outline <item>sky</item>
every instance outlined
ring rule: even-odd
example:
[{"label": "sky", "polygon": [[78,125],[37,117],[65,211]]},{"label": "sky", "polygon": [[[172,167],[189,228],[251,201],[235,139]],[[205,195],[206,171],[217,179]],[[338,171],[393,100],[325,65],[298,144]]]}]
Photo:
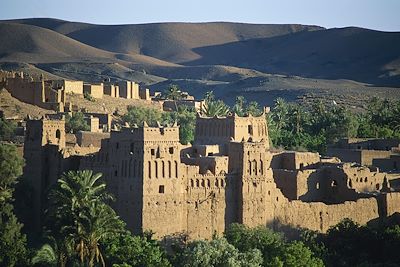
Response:
[{"label": "sky", "polygon": [[199,22],[222,21],[268,24],[284,24],[289,23],[315,25],[331,28],[338,27],[355,26],[384,31],[400,31],[400,0],[279,0],[275,1],[267,0],[134,0],[113,0],[109,1],[99,0],[0,0],[0,20],[9,19],[43,17],[57,18],[65,20],[98,24],[131,24],[161,22]]}]

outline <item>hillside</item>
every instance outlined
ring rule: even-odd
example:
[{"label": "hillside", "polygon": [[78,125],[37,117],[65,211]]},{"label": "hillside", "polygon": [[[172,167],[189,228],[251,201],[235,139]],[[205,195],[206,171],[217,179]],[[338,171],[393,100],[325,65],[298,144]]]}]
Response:
[{"label": "hillside", "polygon": [[86,44],[101,49],[118,53],[131,54],[142,54],[171,62],[178,63],[198,59],[199,55],[192,50],[201,47],[257,38],[265,38],[290,34],[295,32],[321,30],[322,27],[290,24],[282,25],[232,23],[224,22],[200,23],[159,23],[128,25],[98,25],[83,23],[70,22],[45,18],[43,19],[36,19],[16,20],[13,22],[24,24],[35,25],[53,30]]},{"label": "hillside", "polygon": [[172,83],[180,85],[182,89],[198,97],[211,90],[231,104],[239,93],[262,104],[271,105],[277,97],[298,101],[319,98],[355,106],[361,108],[368,98],[376,96],[400,98],[400,69],[400,32],[383,32],[357,28],[325,29],[317,26],[297,25],[269,25],[219,22],[203,23],[162,23],[127,25],[99,25],[50,19],[25,19],[23,20],[0,21],[0,68],[22,70],[36,75],[43,70],[47,78],[56,77],[97,82],[109,77],[112,81],[125,80],[133,80],[144,83],[154,91],[162,91]]},{"label": "hillside", "polygon": [[249,68],[268,73],[276,73],[288,75],[294,75],[317,78],[334,79],[349,79],[378,84],[400,85],[400,32],[381,32],[358,28],[344,28],[342,29],[332,29],[320,31],[304,32],[270,38],[255,39],[199,48],[193,50],[202,57],[196,61],[186,62],[186,65],[213,65],[218,64]]},{"label": "hillside", "polygon": [[45,28],[29,25],[1,22],[0,25],[0,61],[4,62],[8,61],[32,63],[76,62],[119,62],[127,64],[159,66],[174,66],[174,64],[146,56],[135,54],[123,55],[125,54],[118,54],[92,47],[56,32]]}]

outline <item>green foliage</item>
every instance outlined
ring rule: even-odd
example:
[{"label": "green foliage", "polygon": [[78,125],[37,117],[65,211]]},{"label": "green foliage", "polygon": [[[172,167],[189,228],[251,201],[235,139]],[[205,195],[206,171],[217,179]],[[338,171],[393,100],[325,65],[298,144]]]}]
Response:
[{"label": "green foliage", "polygon": [[194,139],[195,124],[196,114],[194,109],[184,105],[178,107],[176,111],[168,112],[164,112],[157,109],[151,108],[140,107],[132,106],[128,107],[128,111],[122,118],[123,121],[127,123],[131,126],[138,125],[143,125],[144,121],[150,126],[157,126],[157,122],[164,126],[167,123],[173,124],[173,123],[177,122],[180,127],[179,133],[180,139],[181,144],[187,144],[193,141]]},{"label": "green foliage", "polygon": [[17,154],[16,147],[10,144],[0,144],[0,202],[6,201],[10,199],[15,185],[17,181],[17,177],[19,177],[22,173],[22,169],[24,162],[22,158]]},{"label": "green foliage", "polygon": [[0,144],[0,266],[23,266],[26,258],[26,239],[25,235],[21,234],[22,224],[19,223],[14,213],[12,204],[11,204],[14,188],[18,177],[22,174],[23,160],[18,155],[14,145],[6,144]]},{"label": "green foliage", "polygon": [[263,256],[263,260],[265,265],[266,265],[272,261],[274,257],[276,257],[281,253],[284,243],[282,235],[274,232],[266,227],[262,227],[250,228],[244,225],[234,223],[229,226],[225,233],[225,236],[229,242],[236,247],[242,252],[248,251],[252,249],[256,249],[260,250]]},{"label": "green foliage", "polygon": [[57,252],[53,249],[53,247],[48,244],[44,244],[36,253],[34,257],[32,259],[32,264],[35,265],[39,264],[47,266],[51,266],[53,267],[57,266],[58,260],[57,256]]},{"label": "green foliage", "polygon": [[21,233],[22,225],[18,221],[16,217],[13,212],[13,206],[9,203],[0,201],[0,266],[25,266],[26,262],[26,258],[27,253],[26,246],[26,236]]},{"label": "green foliage", "polygon": [[222,266],[237,267],[252,267],[261,266],[262,262],[262,257],[260,251],[256,249],[252,249],[243,253],[241,252],[231,244],[224,238],[216,238],[210,241],[196,241],[188,245],[188,246],[183,253],[183,261],[181,262],[181,266],[190,267],[201,267],[205,266],[216,267]]},{"label": "green foliage", "polygon": [[79,131],[88,131],[91,129],[84,118],[84,114],[81,112],[74,112],[76,113],[72,113],[72,116],[68,114],[66,116],[66,122],[65,126],[66,128],[66,132],[72,133],[76,133]]},{"label": "green foliage", "polygon": [[0,117],[0,141],[7,141],[12,140],[15,134],[16,127],[15,123],[12,122]]},{"label": "green foliage", "polygon": [[184,105],[182,105],[178,107],[177,111],[174,111],[170,113],[168,113],[169,115],[168,122],[172,123],[176,121],[180,127],[179,132],[180,138],[180,142],[183,144],[187,144],[193,141],[194,141],[195,128],[196,114],[195,109]]},{"label": "green foliage", "polygon": [[294,242],[288,243],[283,239],[282,235],[262,226],[254,228],[250,228],[240,224],[231,224],[225,233],[225,236],[230,243],[240,250],[240,252],[246,252],[255,249],[259,250],[262,254],[263,260],[263,266],[324,266],[322,260],[314,256],[314,254],[303,242]]},{"label": "green foliage", "polygon": [[314,257],[313,252],[306,246],[300,241],[294,241],[285,246],[282,254],[280,259],[283,263],[283,266],[288,267],[322,267],[325,265],[321,259]]},{"label": "green foliage", "polygon": [[263,111],[259,106],[259,104],[257,102],[253,101],[247,104],[247,103],[244,97],[242,96],[238,96],[232,109],[232,111],[238,115],[239,116],[245,116],[249,114],[251,114],[253,116],[258,116],[262,115]]},{"label": "green foliage", "polygon": [[226,116],[229,112],[230,108],[221,100],[216,100],[214,96],[213,92],[207,92],[205,96],[204,103],[201,110],[202,115],[209,117],[220,116]]},{"label": "green foliage", "polygon": [[95,102],[96,101],[94,97],[89,93],[88,92],[84,92],[84,98],[88,100],[88,101]]},{"label": "green foliage", "polygon": [[165,120],[163,116],[163,112],[159,110],[154,108],[150,108],[134,106],[129,106],[128,108],[128,112],[124,115],[122,116],[122,120],[127,123],[131,126],[138,125],[138,126],[143,125],[144,121],[145,122],[150,126],[157,126],[157,122],[161,123]]},{"label": "green foliage", "polygon": [[315,151],[325,154],[327,145],[333,143],[342,138],[362,137],[393,138],[400,138],[400,101],[396,102],[392,102],[387,100],[372,99],[367,105],[367,111],[363,113],[355,114],[346,109],[335,104],[327,105],[319,101],[314,103],[308,108],[296,103],[288,103],[279,98],[275,101],[275,105],[268,117],[269,127],[269,132],[272,144],[277,147],[281,146],[287,149]]},{"label": "green foliage", "polygon": [[113,210],[105,202],[113,198],[106,191],[105,184],[100,181],[101,174],[94,174],[90,171],[84,171],[71,171],[65,174],[59,179],[57,188],[52,191],[50,195],[50,204],[48,216],[47,229],[49,233],[56,241],[59,253],[58,258],[61,264],[78,259],[89,266],[93,266],[95,262],[104,262],[104,258],[99,245],[102,240],[123,230],[123,224]]},{"label": "green foliage", "polygon": [[183,97],[182,93],[180,89],[177,85],[173,84],[172,84],[162,93],[162,97],[165,99],[174,100],[181,100]]},{"label": "green foliage", "polygon": [[164,266],[166,267],[171,266],[167,259],[164,251],[160,246],[158,242],[154,240],[149,236],[132,236],[128,230],[105,238],[102,242],[102,246],[104,247],[104,253],[106,257],[106,262],[107,266],[124,266],[129,266],[133,267],[138,266]]}]

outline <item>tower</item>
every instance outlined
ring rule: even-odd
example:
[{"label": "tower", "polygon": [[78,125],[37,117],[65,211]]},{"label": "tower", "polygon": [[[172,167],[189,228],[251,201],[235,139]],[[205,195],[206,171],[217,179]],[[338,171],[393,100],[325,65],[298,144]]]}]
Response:
[{"label": "tower", "polygon": [[180,156],[179,127],[175,125],[171,127],[149,127],[145,123],[143,127],[124,128],[120,131],[112,132],[109,143],[110,165],[111,170],[107,175],[107,184],[116,198],[115,209],[133,232],[137,233],[150,228],[158,237],[175,232],[182,232],[185,226],[184,215],[185,194],[184,179],[180,166]]},{"label": "tower", "polygon": [[65,147],[65,120],[51,120],[44,117],[39,120],[28,120],[27,122],[24,146],[24,157],[25,161],[24,174],[24,179],[29,180],[33,188],[33,209],[35,221],[33,224],[34,229],[40,229],[41,225],[41,214],[43,213],[44,205],[47,198],[47,191],[51,185],[55,183],[58,178],[61,174],[61,166],[62,164],[59,151]]}]

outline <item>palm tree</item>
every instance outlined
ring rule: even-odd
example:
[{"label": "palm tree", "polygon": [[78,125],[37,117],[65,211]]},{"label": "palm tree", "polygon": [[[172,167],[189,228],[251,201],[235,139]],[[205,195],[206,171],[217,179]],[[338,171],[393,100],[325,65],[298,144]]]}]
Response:
[{"label": "palm tree", "polygon": [[221,100],[215,100],[214,97],[213,92],[207,92],[205,96],[205,102],[201,109],[201,113],[206,116],[208,117],[221,116],[226,116],[229,112],[229,106],[228,106]]},{"label": "palm tree", "polygon": [[233,107],[233,112],[240,116],[244,116],[245,110],[245,102],[246,102],[244,97],[242,96],[237,96],[235,101],[235,105]]},{"label": "palm tree", "polygon": [[[50,245],[46,243],[37,251],[35,255],[32,259],[32,263],[33,265],[40,264],[53,267],[53,266],[57,266],[58,261],[59,263],[58,254],[54,248]],[[65,265],[60,265],[63,266]]]},{"label": "palm tree", "polygon": [[50,196],[51,204],[49,211],[49,230],[51,234],[57,242],[60,255],[65,255],[72,260],[77,255],[81,262],[85,263],[89,266],[93,266],[95,261],[100,262],[105,265],[99,246],[99,242],[107,236],[120,231],[122,224],[117,215],[105,201],[113,199],[106,191],[105,184],[99,181],[102,175],[100,173],[94,174],[92,171],[86,170],[84,171],[71,171],[63,175],[58,182],[58,188],[52,192]]},{"label": "palm tree", "polygon": [[177,85],[172,84],[163,92],[163,96],[165,99],[172,100],[174,101],[175,111],[178,111],[177,103],[176,102],[177,100],[181,100],[183,97],[183,95],[181,91]]}]

